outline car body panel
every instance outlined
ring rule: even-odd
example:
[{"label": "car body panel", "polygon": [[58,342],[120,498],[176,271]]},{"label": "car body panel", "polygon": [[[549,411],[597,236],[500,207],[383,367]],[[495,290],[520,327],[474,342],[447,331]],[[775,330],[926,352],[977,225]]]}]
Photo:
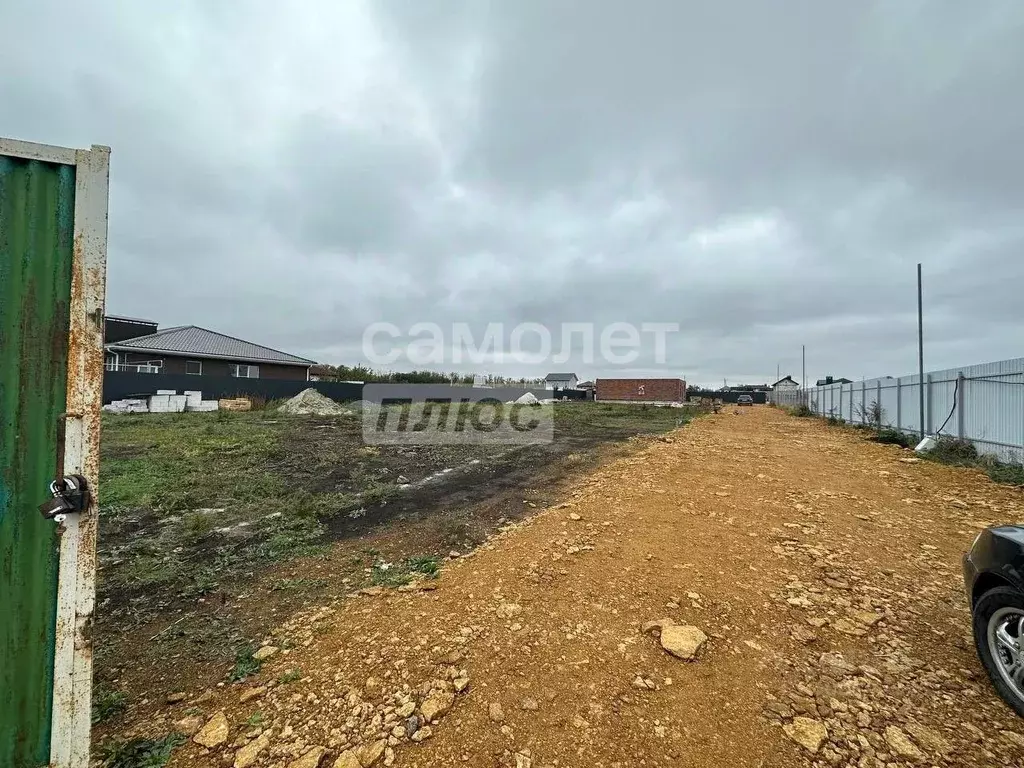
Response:
[{"label": "car body panel", "polygon": [[971,606],[983,592],[992,587],[1007,585],[1013,587],[1024,594],[1024,526],[1000,526],[986,529],[979,535],[969,551],[964,555],[963,566],[965,589]]}]

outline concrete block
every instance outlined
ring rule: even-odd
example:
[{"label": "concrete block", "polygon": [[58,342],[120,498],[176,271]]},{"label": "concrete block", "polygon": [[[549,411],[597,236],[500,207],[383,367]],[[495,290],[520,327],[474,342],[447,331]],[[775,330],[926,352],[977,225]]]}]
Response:
[{"label": "concrete block", "polygon": [[213,412],[219,410],[219,406],[218,401],[214,400],[209,401],[201,401],[195,405],[190,404],[186,405],[186,410],[190,412]]},{"label": "concrete block", "polygon": [[178,391],[174,390],[160,390],[158,389],[156,394],[159,395],[176,395]]},{"label": "concrete block", "polygon": [[183,394],[186,397],[187,405],[192,406],[196,405],[202,401],[202,391],[184,391]]}]

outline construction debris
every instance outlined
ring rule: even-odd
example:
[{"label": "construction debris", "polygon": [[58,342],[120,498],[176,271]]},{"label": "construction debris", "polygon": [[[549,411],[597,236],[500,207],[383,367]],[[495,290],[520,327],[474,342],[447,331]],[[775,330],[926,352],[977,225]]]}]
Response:
[{"label": "construction debris", "polygon": [[527,405],[537,405],[541,403],[538,398],[530,392],[526,392],[514,401],[514,404]]},{"label": "construction debris", "polygon": [[278,412],[283,414],[294,415],[316,415],[321,416],[344,415],[353,415],[351,411],[312,388],[307,388],[280,406]]},{"label": "construction debris", "polygon": [[252,403],[250,399],[245,397],[240,398],[220,399],[218,402],[220,410],[235,411],[249,411],[252,407]]}]

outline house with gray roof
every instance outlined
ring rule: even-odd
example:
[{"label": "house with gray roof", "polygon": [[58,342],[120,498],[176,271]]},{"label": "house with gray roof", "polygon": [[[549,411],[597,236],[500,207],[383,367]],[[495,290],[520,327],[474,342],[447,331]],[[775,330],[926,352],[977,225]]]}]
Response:
[{"label": "house with gray roof", "polygon": [[[145,373],[164,373],[249,378],[308,380],[308,371],[315,361],[189,324],[126,338],[121,337],[105,344],[106,370]],[[151,330],[139,321],[140,330]]]},{"label": "house with gray roof", "polygon": [[578,379],[575,373],[548,373],[544,380],[545,389],[553,389],[558,388],[575,389],[578,382]]}]

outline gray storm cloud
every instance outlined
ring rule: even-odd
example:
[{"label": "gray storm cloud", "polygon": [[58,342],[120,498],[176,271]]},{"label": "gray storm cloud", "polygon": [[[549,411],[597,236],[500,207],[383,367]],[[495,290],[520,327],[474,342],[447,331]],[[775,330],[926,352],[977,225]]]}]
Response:
[{"label": "gray storm cloud", "polygon": [[[646,350],[630,369],[708,383],[770,380],[777,367],[799,376],[799,345],[808,345],[809,375],[899,375],[915,368],[914,264],[923,261],[926,280],[927,365],[936,368],[1018,356],[1024,237],[1024,101],[1024,5],[1011,0],[981,4],[798,2],[642,2],[305,3],[296,8],[268,2],[137,4],[12,1],[0,5],[0,26],[9,32],[0,54],[0,135],[58,144],[113,147],[108,310],[174,324],[198,324],[327,362],[360,363],[362,330],[370,322],[468,324],[539,322],[556,330],[566,322],[678,322],[663,366]],[[588,378],[614,373],[614,366],[573,362],[558,365]],[[505,363],[490,372],[541,376],[552,366]]]}]

